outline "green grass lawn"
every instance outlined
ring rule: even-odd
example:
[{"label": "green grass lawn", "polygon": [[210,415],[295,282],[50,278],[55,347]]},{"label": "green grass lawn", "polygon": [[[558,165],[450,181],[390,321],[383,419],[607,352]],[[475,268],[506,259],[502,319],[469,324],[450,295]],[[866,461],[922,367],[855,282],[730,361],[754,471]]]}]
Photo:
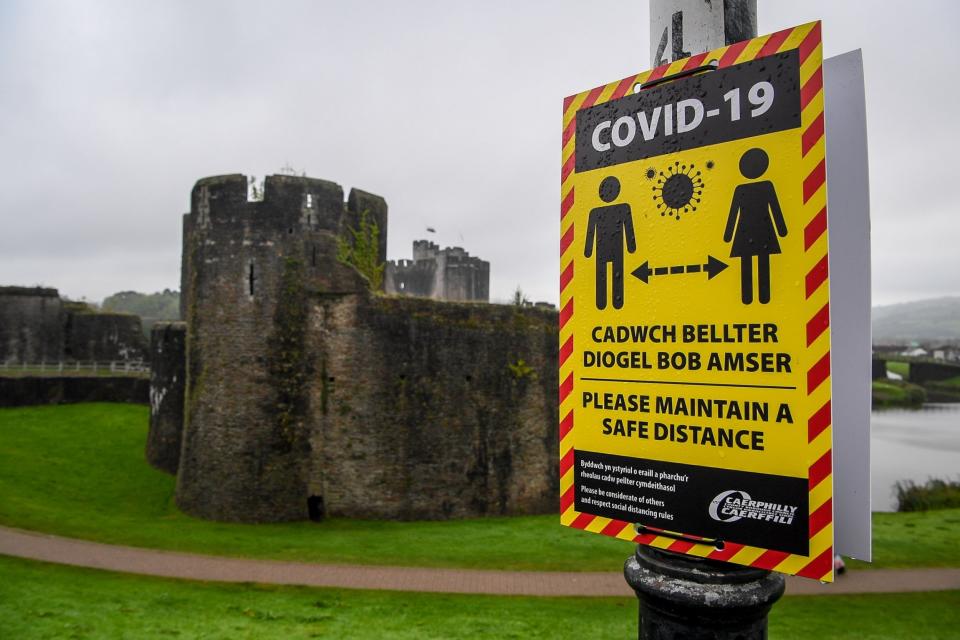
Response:
[{"label": "green grass lawn", "polygon": [[946,509],[926,512],[894,513],[873,513],[873,563],[852,561],[847,565],[855,570],[870,568],[960,567],[960,509]]},{"label": "green grass lawn", "polygon": [[[0,637],[28,640],[34,638],[212,638],[237,639],[308,638],[531,638],[635,638],[637,630],[637,601],[633,598],[547,598],[452,595],[193,582],[120,574],[0,557]],[[777,604],[770,615],[770,637],[780,640],[815,638],[878,640],[899,638],[940,639],[960,637],[960,592],[851,596],[786,597]]]},{"label": "green grass lawn", "polygon": [[886,364],[887,370],[902,376],[903,380],[909,380],[909,362],[891,361],[888,360]]},{"label": "green grass lawn", "polygon": [[[331,519],[321,523],[295,523],[255,525],[217,523],[186,517],[173,504],[174,479],[148,466],[143,455],[148,415],[147,407],[121,404],[84,404],[0,409],[0,524],[110,543],[212,554],[335,563],[532,570],[619,570],[625,558],[633,551],[633,544],[560,526],[556,515],[435,522],[392,522]],[[881,567],[960,566],[960,508],[935,512],[874,515],[874,565]]]}]

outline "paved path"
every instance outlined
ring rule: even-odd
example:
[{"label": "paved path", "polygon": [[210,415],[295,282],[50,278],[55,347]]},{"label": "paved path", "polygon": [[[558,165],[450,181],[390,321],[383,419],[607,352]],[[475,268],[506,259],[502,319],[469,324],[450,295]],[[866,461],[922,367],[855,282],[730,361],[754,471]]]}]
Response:
[{"label": "paved path", "polygon": [[[8,528],[0,527],[0,554],[83,567],[162,577],[225,582],[251,582],[345,588],[474,594],[545,596],[625,596],[633,595],[620,572],[534,572],[314,564],[202,555],[104,544]],[[787,595],[903,592],[960,589],[960,569],[860,570],[842,576],[832,585],[822,585],[813,581],[790,577],[787,582]]]}]

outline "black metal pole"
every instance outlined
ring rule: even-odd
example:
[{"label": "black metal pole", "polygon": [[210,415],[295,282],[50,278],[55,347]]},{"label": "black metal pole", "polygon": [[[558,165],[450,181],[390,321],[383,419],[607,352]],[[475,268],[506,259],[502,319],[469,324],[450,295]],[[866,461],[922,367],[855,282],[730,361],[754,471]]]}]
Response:
[{"label": "black metal pole", "polygon": [[[625,578],[640,600],[638,637],[642,640],[765,640],[767,636],[767,616],[774,603],[784,594],[785,582],[783,575],[764,570],[674,553],[638,544],[635,554],[626,560],[624,570]],[[723,33],[710,33],[708,39],[719,46],[757,37],[756,0],[724,0]],[[671,15],[676,23],[683,24],[684,16],[676,17],[682,10],[679,0],[651,0],[651,14]],[[684,42],[674,42],[671,50],[687,53]],[[654,34],[651,20],[651,39],[660,38],[661,34]],[[689,55],[702,52],[692,50]]]},{"label": "black metal pole", "polygon": [[767,614],[774,603],[784,594],[785,581],[782,575],[768,571],[688,556],[639,545],[634,555],[626,561],[624,571],[627,582],[634,590],[640,602],[638,637],[642,640],[765,640],[767,636]]}]

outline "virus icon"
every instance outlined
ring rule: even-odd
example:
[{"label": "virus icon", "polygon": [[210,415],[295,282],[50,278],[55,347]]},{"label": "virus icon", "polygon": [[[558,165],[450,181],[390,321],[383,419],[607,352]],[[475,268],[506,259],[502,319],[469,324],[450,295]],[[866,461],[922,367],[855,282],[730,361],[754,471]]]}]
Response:
[{"label": "virus icon", "polygon": [[657,173],[655,167],[649,167],[645,170],[644,174],[647,180],[652,181],[657,177]]},{"label": "virus icon", "polygon": [[713,169],[715,165],[714,161],[712,160],[710,160],[706,162],[706,168],[709,170]]},{"label": "virus icon", "polygon": [[654,201],[661,216],[670,216],[679,220],[681,213],[695,212],[700,201],[703,190],[703,183],[700,171],[695,169],[694,164],[687,165],[676,161],[664,171],[659,172],[656,183],[652,188]]}]

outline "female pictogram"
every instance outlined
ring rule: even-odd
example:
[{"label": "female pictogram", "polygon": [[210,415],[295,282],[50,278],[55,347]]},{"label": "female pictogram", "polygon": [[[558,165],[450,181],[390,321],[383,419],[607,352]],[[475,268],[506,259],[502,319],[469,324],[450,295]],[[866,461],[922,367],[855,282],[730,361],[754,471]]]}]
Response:
[{"label": "female pictogram", "polygon": [[[741,258],[741,296],[743,304],[751,304],[753,300],[753,257],[757,262],[758,298],[761,305],[770,302],[770,255],[781,253],[778,237],[786,237],[787,229],[773,183],[768,180],[740,184],[735,188],[723,238],[725,242],[732,242],[730,257]],[[769,158],[762,149],[754,148],[744,153],[739,162],[740,173],[749,180],[755,180],[764,174],[769,164]]]}]

